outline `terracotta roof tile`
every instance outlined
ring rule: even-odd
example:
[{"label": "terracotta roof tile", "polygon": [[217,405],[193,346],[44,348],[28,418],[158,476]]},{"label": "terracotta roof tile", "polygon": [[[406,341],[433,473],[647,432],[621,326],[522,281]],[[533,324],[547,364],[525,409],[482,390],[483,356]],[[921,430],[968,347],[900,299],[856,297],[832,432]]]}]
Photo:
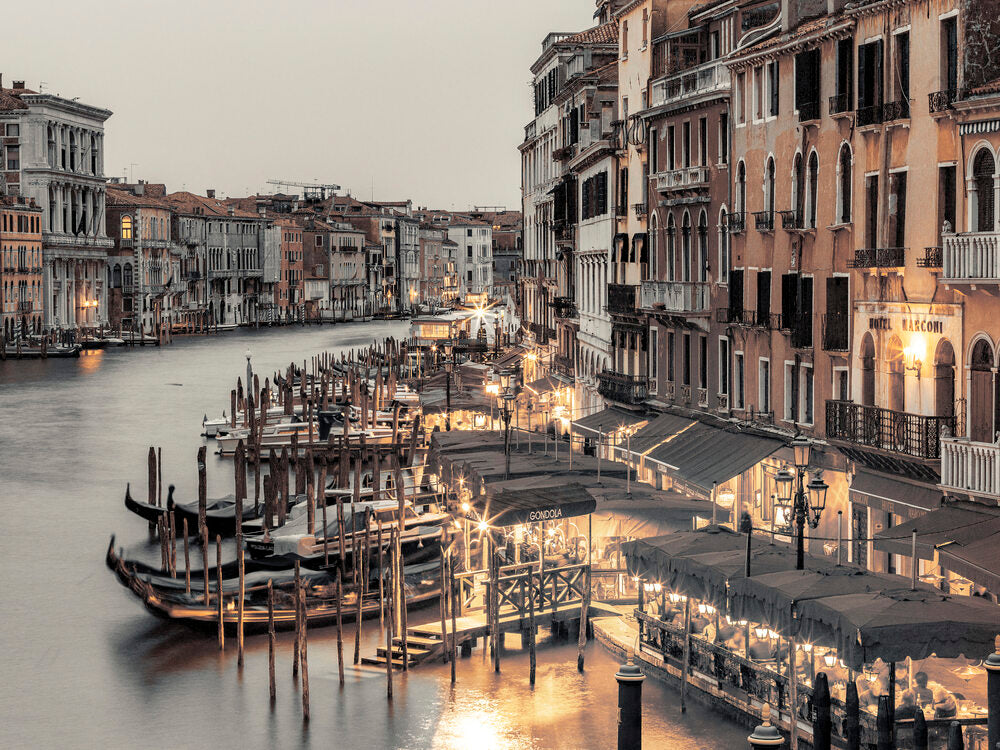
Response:
[{"label": "terracotta roof tile", "polygon": [[971,89],[969,93],[972,95],[980,95],[1000,93],[1000,78],[997,78],[978,87]]},{"label": "terracotta roof tile", "polygon": [[38,93],[28,89],[16,89],[2,88],[0,91],[0,111],[28,110],[28,105],[20,99],[20,94],[31,94]]},{"label": "terracotta roof tile", "polygon": [[149,207],[167,210],[173,210],[173,206],[169,201],[155,195],[146,194],[139,196],[128,190],[124,190],[109,184],[106,191],[106,203],[110,206],[133,207]]},{"label": "terracotta roof tile", "polygon": [[560,45],[595,44],[617,44],[618,40],[618,27],[617,22],[613,21],[579,32],[556,43]]}]

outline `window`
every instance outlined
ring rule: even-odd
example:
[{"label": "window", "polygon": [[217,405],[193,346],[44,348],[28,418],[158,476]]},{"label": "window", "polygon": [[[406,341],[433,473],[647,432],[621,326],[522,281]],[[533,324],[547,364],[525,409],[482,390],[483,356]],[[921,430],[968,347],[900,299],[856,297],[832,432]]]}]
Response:
[{"label": "window", "polygon": [[868,248],[876,248],[878,245],[878,204],[879,198],[878,175],[876,174],[866,176],[866,239]]},{"label": "window", "polygon": [[121,239],[125,240],[129,240],[133,239],[133,221],[131,216],[125,215],[121,217],[120,226],[121,231],[120,232]]},{"label": "window", "polygon": [[755,121],[763,120],[764,102],[764,76],[762,67],[756,67],[753,71],[753,117]]},{"label": "window", "polygon": [[773,213],[774,209],[775,189],[775,166],[773,157],[769,157],[767,162],[764,185],[764,210],[769,213]]},{"label": "window", "polygon": [[909,89],[909,82],[910,72],[909,68],[910,48],[908,32],[902,32],[894,35],[895,61],[895,73],[893,77],[894,93],[894,99],[907,105],[906,113],[908,117]]},{"label": "window", "polygon": [[805,364],[800,368],[799,404],[799,418],[800,422],[806,425],[810,425],[814,424],[814,381],[813,370],[811,366]]},{"label": "window", "polygon": [[626,215],[628,210],[628,168],[624,167],[619,170],[619,197],[618,214],[622,216]]},{"label": "window", "polygon": [[778,65],[778,61],[770,61],[767,66],[768,111],[768,116],[773,117],[778,116],[779,98],[779,86]]},{"label": "window", "polygon": [[905,218],[907,171],[890,173],[890,192],[888,209],[889,239],[893,247],[901,248],[905,246]]},{"label": "window", "polygon": [[762,270],[757,273],[756,322],[760,326],[769,328],[770,310],[771,270]]},{"label": "window", "polygon": [[322,235],[317,234],[315,238],[315,243],[316,247],[322,247],[323,245],[323,239]]},{"label": "window", "polygon": [[19,146],[7,146],[6,151],[6,169],[9,171],[15,171],[20,169],[19,162]]},{"label": "window", "polygon": [[784,393],[783,420],[790,422],[796,421],[796,415],[794,409],[795,390],[794,383],[795,374],[793,362],[785,362],[784,369]]},{"label": "window", "polygon": [[691,384],[691,338],[690,334],[683,334],[682,347],[683,345],[682,372],[682,384],[690,386]]},{"label": "window", "polygon": [[681,238],[681,242],[682,246],[681,251],[681,281],[692,281],[691,235],[691,225],[689,213],[685,211],[682,221]]},{"label": "window", "polygon": [[734,356],[734,383],[733,408],[740,410],[745,409],[745,395],[744,391],[745,377],[745,367],[744,354],[741,352],[736,352]]},{"label": "window", "polygon": [[719,137],[718,149],[719,151],[719,164],[729,164],[729,140],[728,133],[729,119],[728,112],[721,112],[718,123]]},{"label": "window", "polygon": [[708,251],[708,225],[707,214],[703,209],[699,216],[697,243],[696,274],[697,281],[702,282],[707,281],[707,275],[709,264],[708,260],[709,256]]},{"label": "window", "polygon": [[667,336],[667,349],[666,354],[667,376],[667,381],[671,382],[675,381],[675,335],[673,331],[668,331]]},{"label": "window", "polygon": [[708,385],[708,338],[702,334],[699,338],[699,388],[703,389],[707,389]]},{"label": "window", "polygon": [[993,232],[995,227],[994,186],[995,162],[992,154],[988,148],[982,148],[976,155],[973,162],[973,179],[974,193],[971,197],[970,202],[975,225],[972,230],[976,232]]},{"label": "window", "polygon": [[729,235],[727,223],[727,214],[725,208],[721,208],[718,227],[718,270],[716,278],[717,282],[723,284],[728,283],[728,278],[730,259],[730,254]]},{"label": "window", "polygon": [[795,56],[795,108],[799,113],[800,120],[807,119],[814,119],[819,116],[820,80],[820,49],[809,49],[799,53]]},{"label": "window", "polygon": [[736,102],[736,124],[741,125],[745,124],[746,96],[746,73],[743,71],[737,72],[735,104]]},{"label": "window", "polygon": [[627,19],[622,21],[620,55],[622,59],[627,59],[628,53],[628,22]]},{"label": "window", "polygon": [[19,124],[11,123],[5,124],[5,135],[8,137],[19,137]]},{"label": "window", "polygon": [[708,162],[707,145],[708,141],[707,136],[707,118],[703,117],[699,119],[699,166],[707,166]]},{"label": "window", "polygon": [[814,150],[810,153],[808,165],[806,219],[805,226],[809,228],[815,228],[817,224],[818,184],[818,159],[817,152]]},{"label": "window", "polygon": [[[937,224],[940,231],[946,224],[953,232],[956,226],[956,165],[948,165],[939,167],[939,196],[938,207],[939,215]],[[939,246],[942,240],[939,235]]]},{"label": "window", "polygon": [[940,82],[941,88],[949,92],[954,96],[957,92],[958,66],[957,58],[958,54],[957,47],[957,17],[952,16],[941,21]]},{"label": "window", "polygon": [[682,164],[683,168],[689,168],[691,165],[691,124],[689,121],[685,121],[682,125]]},{"label": "window", "polygon": [[649,129],[649,159],[650,171],[655,172],[659,171],[658,158],[658,131],[654,128]]},{"label": "window", "polygon": [[738,323],[743,319],[744,311],[744,271],[741,269],[733,269],[730,274],[729,293],[728,304],[729,302],[729,321]]},{"label": "window", "polygon": [[852,176],[852,154],[849,144],[845,143],[841,145],[837,169],[838,173],[837,188],[837,223],[846,224],[851,222]]},{"label": "window", "polygon": [[648,21],[649,19],[648,14],[649,12],[647,8],[644,8],[642,18],[642,47],[645,48],[647,44],[648,38]]},{"label": "window", "polygon": [[473,250],[472,246],[467,246],[467,259],[471,260],[473,257]]},{"label": "window", "polygon": [[737,193],[736,197],[737,201],[737,211],[741,214],[745,214],[746,210],[746,169],[744,161],[740,161],[737,170]]},{"label": "window", "polygon": [[805,185],[802,154],[797,151],[793,159],[792,180],[792,189],[793,203],[792,208],[796,211],[797,219],[801,222],[804,216],[805,200]]},{"label": "window", "polygon": [[675,157],[675,126],[669,125],[667,131],[667,152],[666,169],[670,171],[674,170],[676,168]]},{"label": "window", "polygon": [[770,394],[770,364],[769,360],[765,358],[759,359],[758,382],[758,411],[765,413],[770,413],[771,409]]},{"label": "window", "polygon": [[846,38],[838,41],[837,50],[836,98],[831,108],[832,112],[848,112],[853,110],[853,38]]},{"label": "window", "polygon": [[[874,113],[875,108],[881,108],[883,102],[882,75],[883,57],[883,41],[880,39],[858,47],[858,81],[857,92],[859,109],[867,109]],[[874,119],[867,115],[863,116],[859,115],[864,123],[879,122],[880,115]]]},{"label": "window", "polygon": [[676,237],[676,228],[673,213],[668,214],[668,221],[666,229],[666,280],[671,281],[675,279],[676,257],[675,249]]},{"label": "window", "polygon": [[729,369],[730,365],[729,356],[729,340],[721,336],[718,341],[719,347],[718,374],[718,392],[720,396],[725,396],[729,394]]},{"label": "window", "polygon": [[655,327],[650,330],[650,345],[648,361],[648,375],[650,383],[650,390],[655,393],[658,374],[658,331]]}]

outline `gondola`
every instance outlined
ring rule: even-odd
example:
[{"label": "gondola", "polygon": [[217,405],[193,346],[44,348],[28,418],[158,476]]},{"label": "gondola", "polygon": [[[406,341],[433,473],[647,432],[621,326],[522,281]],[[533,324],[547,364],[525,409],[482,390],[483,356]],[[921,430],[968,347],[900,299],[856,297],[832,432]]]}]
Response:
[{"label": "gondola", "polygon": [[130,484],[127,484],[125,496],[124,500],[125,506],[128,510],[138,515],[149,523],[154,524],[163,516],[167,513],[167,508],[153,504],[148,503],[135,500],[130,493]]},{"label": "gondola", "polygon": [[[206,523],[211,539],[217,535],[227,537],[235,535],[236,531],[235,518],[236,514],[235,495],[228,495],[220,498],[208,499],[206,505]],[[167,508],[175,512],[178,528],[187,519],[189,532],[193,534],[198,530],[199,508],[198,502],[178,503],[173,500],[174,485],[170,485],[168,492]],[[259,517],[263,512],[263,503],[258,503],[256,509],[253,501],[244,498],[241,519],[241,524]]]}]

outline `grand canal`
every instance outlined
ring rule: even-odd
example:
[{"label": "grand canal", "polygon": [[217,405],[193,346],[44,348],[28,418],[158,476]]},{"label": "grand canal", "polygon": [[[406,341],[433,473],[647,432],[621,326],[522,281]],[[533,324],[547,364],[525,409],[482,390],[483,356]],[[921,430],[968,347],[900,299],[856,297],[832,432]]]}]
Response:
[{"label": "grand canal", "polygon": [[[250,349],[255,371],[263,375],[315,353],[368,345],[375,337],[406,335],[406,324],[371,323],[332,327],[239,332],[208,338],[179,339],[169,347],[97,352],[72,360],[0,363],[0,560],[3,627],[0,631],[0,747],[145,747],[604,748],[615,747],[616,661],[594,642],[588,646],[585,674],[577,673],[574,643],[542,644],[536,687],[528,687],[528,659],[512,638],[499,676],[482,661],[480,649],[458,663],[458,686],[451,686],[447,666],[431,663],[396,679],[394,702],[386,702],[384,672],[348,667],[346,687],[338,686],[335,636],[329,629],[310,632],[311,722],[303,727],[299,695],[291,676],[291,635],[279,636],[277,702],[272,710],[267,699],[267,637],[248,637],[246,668],[237,671],[235,648],[219,653],[214,636],[153,618],[104,566],[103,555],[112,532],[130,554],[155,556],[144,522],[126,512],[121,501],[127,481],[144,495],[148,446],[162,446],[165,483],[175,484],[180,498],[196,495],[196,458],[202,416],[219,416]],[[644,737],[647,749],[744,748],[746,731],[695,705],[681,715],[676,692],[647,679],[644,689]],[[209,497],[231,491],[232,463],[209,457]],[[366,629],[361,653],[374,652],[378,623]],[[434,616],[434,608],[411,615],[411,620]]]}]

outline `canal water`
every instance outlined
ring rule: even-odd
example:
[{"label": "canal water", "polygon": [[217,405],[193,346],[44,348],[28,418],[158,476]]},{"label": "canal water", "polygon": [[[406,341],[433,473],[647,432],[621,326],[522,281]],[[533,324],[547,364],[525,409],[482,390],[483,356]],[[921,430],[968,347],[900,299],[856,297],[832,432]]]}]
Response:
[{"label": "canal water", "polygon": [[[235,644],[220,654],[213,636],[152,617],[103,564],[110,534],[130,553],[155,561],[158,547],[148,541],[145,523],[125,510],[122,500],[127,481],[144,498],[148,446],[162,446],[165,484],[175,483],[180,497],[196,497],[196,455],[202,416],[219,416],[250,349],[255,371],[264,375],[317,352],[364,346],[385,335],[405,336],[405,323],[360,323],[341,326],[235,332],[214,337],[179,339],[169,347],[95,352],[74,360],[0,362],[0,748],[260,747],[445,748],[613,748],[616,741],[616,661],[595,642],[587,646],[585,674],[577,673],[574,643],[543,641],[539,648],[537,684],[529,688],[527,655],[509,638],[499,676],[482,659],[480,649],[458,663],[458,685],[451,686],[447,665],[431,664],[395,678],[395,700],[386,702],[384,672],[348,666],[346,687],[338,686],[335,630],[318,628],[309,634],[312,722],[302,725],[300,695],[291,676],[291,634],[279,635],[277,701],[272,710],[268,701],[266,636],[248,637],[245,669],[237,671]],[[746,747],[746,731],[696,705],[681,715],[676,692],[648,679],[644,686],[644,747],[684,750]],[[232,463],[209,455],[209,497],[232,491]],[[363,630],[362,654],[374,652],[378,623]],[[434,619],[435,607],[411,615],[411,622]],[[348,626],[348,663],[353,651],[353,628]]]}]

